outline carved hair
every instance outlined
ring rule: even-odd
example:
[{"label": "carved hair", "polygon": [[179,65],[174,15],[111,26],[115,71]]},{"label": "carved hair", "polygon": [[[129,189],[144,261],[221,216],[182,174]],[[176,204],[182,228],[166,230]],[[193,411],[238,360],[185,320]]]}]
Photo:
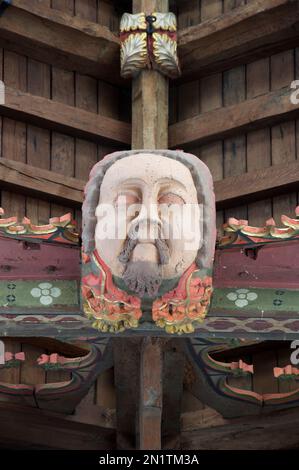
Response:
[{"label": "carved hair", "polygon": [[89,180],[85,187],[85,196],[82,208],[83,218],[83,231],[82,235],[83,243],[83,248],[86,253],[91,253],[95,248],[95,231],[97,220],[95,215],[95,211],[99,202],[101,185],[106,172],[116,161],[133,155],[144,154],[155,154],[164,156],[179,161],[189,168],[197,191],[198,201],[203,203],[203,244],[198,252],[196,260],[198,267],[211,267],[214,252],[216,236],[215,203],[215,199],[213,189],[213,182],[211,174],[208,168],[200,159],[193,155],[182,151],[160,150],[133,150],[127,151],[115,152],[106,156],[93,167],[90,173]]}]

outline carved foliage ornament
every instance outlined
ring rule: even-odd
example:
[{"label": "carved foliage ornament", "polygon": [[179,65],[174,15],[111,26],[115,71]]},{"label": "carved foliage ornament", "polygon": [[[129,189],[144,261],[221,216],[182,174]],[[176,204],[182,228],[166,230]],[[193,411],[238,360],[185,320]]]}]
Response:
[{"label": "carved foliage ornament", "polygon": [[175,78],[180,75],[180,70],[177,52],[177,32],[176,18],[173,13],[161,13],[155,12],[147,17],[145,13],[133,14],[125,13],[122,17],[120,25],[121,51],[121,75],[125,78],[136,76],[140,70],[146,68],[158,70],[165,75],[171,78]]}]

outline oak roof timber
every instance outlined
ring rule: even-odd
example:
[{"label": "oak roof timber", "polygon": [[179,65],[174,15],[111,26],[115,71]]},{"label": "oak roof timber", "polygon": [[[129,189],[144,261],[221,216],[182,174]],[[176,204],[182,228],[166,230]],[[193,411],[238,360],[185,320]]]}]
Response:
[{"label": "oak roof timber", "polygon": [[67,417],[61,414],[48,412],[44,410],[39,410],[32,407],[15,405],[4,402],[0,404],[0,436],[1,442],[7,445],[16,446],[32,448],[52,449],[102,450],[115,448],[115,430],[86,423],[75,422],[73,418]]},{"label": "oak roof timber", "polygon": [[106,27],[75,16],[71,16],[63,12],[44,6],[40,6],[30,0],[14,0],[13,4],[8,7],[0,18],[0,41],[1,45],[13,50],[27,55],[38,60],[58,66],[68,70],[75,71],[114,83],[121,83],[119,68],[119,38]]},{"label": "oak roof timber", "polygon": [[213,141],[239,133],[275,124],[278,122],[294,118],[299,115],[299,104],[295,104],[290,100],[293,89],[286,87],[234,105],[224,107],[203,113],[172,125],[169,130],[169,144],[170,148],[174,148],[193,143],[202,144],[209,141]]},{"label": "oak roof timber", "polygon": [[[297,0],[254,0],[250,3],[232,10],[220,16],[191,27],[186,28],[178,32],[178,47],[183,75],[180,80],[189,80],[261,58],[297,45],[299,36],[299,12]],[[32,58],[70,70],[74,70],[115,84],[126,83],[120,78],[119,63],[119,38],[106,27],[60,11],[36,4],[29,0],[14,0],[13,5],[9,6],[0,19],[0,45],[17,52],[21,51]]]},{"label": "oak roof timber", "polygon": [[250,62],[293,47],[298,46],[299,30],[299,8],[297,0],[254,0],[247,4],[232,10],[220,16],[181,30],[178,35],[178,42],[179,54],[183,76],[181,80],[191,80],[206,75],[234,67],[238,65]]},{"label": "oak roof timber", "polygon": [[29,94],[7,87],[5,89],[5,103],[0,105],[0,114],[11,118],[32,123],[37,126],[55,130],[68,134],[98,142],[102,140],[111,141],[129,145],[131,138],[131,128],[130,124],[84,110],[80,108],[67,105],[42,97]]},{"label": "oak roof timber", "polygon": [[[299,161],[294,161],[293,163],[278,165],[262,169],[257,172],[251,172],[236,176],[225,178],[214,183],[217,207],[219,208],[230,207],[235,204],[239,204],[244,200],[249,201],[257,200],[272,195],[278,191],[282,192],[291,190],[298,187],[299,175]],[[2,158],[0,158],[0,185],[24,193],[35,194],[42,198],[50,198],[54,200],[66,202],[76,206],[80,206],[83,200],[83,192],[85,181],[79,179],[67,177],[50,171],[34,167],[27,164]]]}]

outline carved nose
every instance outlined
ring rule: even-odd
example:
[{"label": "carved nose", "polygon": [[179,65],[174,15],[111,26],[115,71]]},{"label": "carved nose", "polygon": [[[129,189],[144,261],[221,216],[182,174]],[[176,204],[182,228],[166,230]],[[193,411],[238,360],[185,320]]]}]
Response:
[{"label": "carved nose", "polygon": [[145,243],[151,243],[157,239],[161,237],[161,224],[159,220],[147,218],[148,219],[144,219],[138,220],[136,224],[132,228],[131,234],[131,238],[138,239],[138,241]]}]

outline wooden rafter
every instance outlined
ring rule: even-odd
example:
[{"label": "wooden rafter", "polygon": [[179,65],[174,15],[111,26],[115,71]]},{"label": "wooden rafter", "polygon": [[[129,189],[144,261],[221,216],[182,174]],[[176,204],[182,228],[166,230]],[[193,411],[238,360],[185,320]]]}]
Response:
[{"label": "wooden rafter", "polygon": [[41,61],[73,71],[73,70],[115,83],[120,83],[119,64],[119,38],[105,27],[78,17],[71,16],[61,11],[49,8],[45,5],[41,6],[30,0],[14,0],[13,4],[7,8],[0,20],[0,42],[6,47]]},{"label": "wooden rafter", "polygon": [[298,429],[299,415],[297,410],[288,411],[278,412],[262,417],[246,418],[231,420],[226,423],[226,425],[212,427],[208,429],[204,428],[182,433],[182,448],[186,450],[194,449],[199,450],[207,449],[208,450],[266,450],[295,449],[298,447],[299,437]]},{"label": "wooden rafter", "polygon": [[228,69],[241,64],[247,63],[280,51],[294,47],[298,44],[299,28],[299,15],[298,2],[294,0],[255,0],[245,5],[234,9],[218,17],[203,22],[197,25],[183,29],[179,34],[179,55],[181,60],[184,80],[196,79],[202,76]]},{"label": "wooden rafter", "polygon": [[60,416],[56,413],[48,413],[43,410],[39,410],[29,407],[24,407],[13,405],[4,402],[0,404],[0,439],[6,446],[36,448],[80,450],[90,450],[111,449],[115,448],[115,430],[97,426],[70,421],[63,416]]},{"label": "wooden rafter", "polygon": [[[235,203],[239,203],[244,200],[256,200],[280,192],[291,190],[298,185],[299,177],[299,162],[296,161],[287,165],[277,165],[259,170],[259,172],[251,172],[236,176],[225,178],[214,183],[217,207],[220,208],[228,207]],[[19,192],[27,192],[34,193],[42,198],[52,197],[54,200],[65,201],[79,207],[83,200],[83,190],[85,185],[85,181],[78,179],[63,176],[53,172],[37,168],[20,162],[9,160],[4,158],[0,158],[0,183],[8,188],[13,189]]]},{"label": "wooden rafter", "polygon": [[131,128],[130,124],[97,114],[78,108],[60,103],[40,96],[36,96],[6,87],[5,90],[5,104],[0,104],[0,113],[14,119],[31,123],[40,127],[56,130],[61,132],[95,141],[99,141],[103,140],[109,141],[120,142],[127,145],[130,144],[131,134]]},{"label": "wooden rafter", "polygon": [[172,148],[177,148],[181,146],[197,143],[199,144],[217,140],[229,136],[270,125],[296,117],[299,113],[299,105],[291,102],[291,94],[293,90],[288,87],[272,92],[263,95],[256,98],[244,101],[238,104],[220,108],[209,112],[203,113],[170,126],[169,133],[169,146]]},{"label": "wooden rafter", "polygon": [[84,181],[64,176],[47,170],[42,169],[19,162],[2,158],[0,158],[0,179],[1,187],[5,186],[13,189],[17,191],[34,193],[42,197],[50,197],[55,200],[66,201],[73,204],[78,205],[82,204]]},{"label": "wooden rafter", "polygon": [[287,164],[277,165],[265,168],[235,176],[225,178],[215,182],[215,191],[217,208],[224,208],[239,204],[264,198],[280,193],[289,191],[298,188],[299,180],[299,162],[295,161]]}]

